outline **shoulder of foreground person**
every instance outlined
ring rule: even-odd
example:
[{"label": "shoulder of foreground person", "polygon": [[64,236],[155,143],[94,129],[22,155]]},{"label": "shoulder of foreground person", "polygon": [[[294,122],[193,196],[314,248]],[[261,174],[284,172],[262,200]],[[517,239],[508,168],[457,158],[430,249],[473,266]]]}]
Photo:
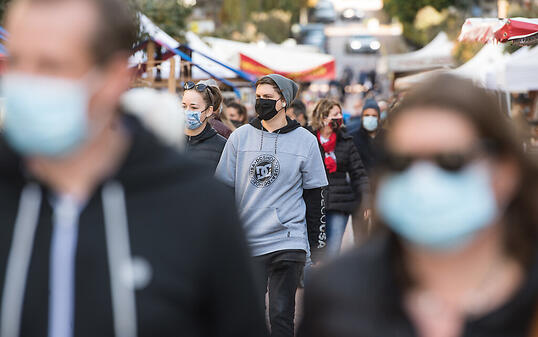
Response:
[{"label": "shoulder of foreground person", "polygon": [[[312,273],[305,278],[304,309],[303,319],[299,326],[297,337],[340,337],[363,336],[395,336],[394,323],[391,319],[398,316],[398,289],[390,270],[392,264],[389,257],[389,247],[387,237],[373,238],[362,246],[325,265],[315,269]],[[410,336],[400,331],[399,336]]]},{"label": "shoulder of foreground person", "polygon": [[330,302],[337,305],[339,301],[352,297],[359,307],[367,310],[379,307],[391,290],[398,287],[394,283],[394,275],[392,269],[390,238],[386,235],[380,235],[371,239],[362,246],[314,270],[308,279],[305,286],[305,296]]}]

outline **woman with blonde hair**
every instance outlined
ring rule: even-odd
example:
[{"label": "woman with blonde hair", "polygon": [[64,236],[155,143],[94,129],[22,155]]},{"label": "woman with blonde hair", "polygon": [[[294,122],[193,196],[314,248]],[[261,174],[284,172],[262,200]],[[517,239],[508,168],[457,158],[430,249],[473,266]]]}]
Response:
[{"label": "woman with blonde hair", "polygon": [[312,114],[311,128],[318,141],[324,162],[329,183],[326,203],[327,219],[327,256],[334,256],[338,255],[346,225],[350,214],[354,213],[361,201],[367,201],[370,189],[368,178],[359,154],[351,137],[344,133],[341,128],[343,120],[341,106],[337,101],[330,99],[322,99],[316,105]]}]

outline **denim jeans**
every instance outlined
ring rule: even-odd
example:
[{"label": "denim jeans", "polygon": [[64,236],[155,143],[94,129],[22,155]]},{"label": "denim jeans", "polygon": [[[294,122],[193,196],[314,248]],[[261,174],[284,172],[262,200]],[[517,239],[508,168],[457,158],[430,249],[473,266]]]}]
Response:
[{"label": "denim jeans", "polygon": [[327,247],[326,258],[332,258],[338,256],[340,252],[343,237],[348,220],[349,214],[341,212],[335,211],[328,211],[327,214]]}]

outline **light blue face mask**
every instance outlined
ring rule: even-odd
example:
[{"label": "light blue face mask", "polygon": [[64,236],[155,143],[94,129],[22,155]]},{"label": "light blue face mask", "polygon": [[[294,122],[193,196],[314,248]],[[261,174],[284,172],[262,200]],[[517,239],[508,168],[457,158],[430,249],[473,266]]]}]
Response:
[{"label": "light blue face mask", "polygon": [[378,121],[377,117],[371,116],[365,116],[362,118],[362,122],[364,127],[367,131],[374,131],[377,129],[378,125]]},{"label": "light blue face mask", "polygon": [[432,163],[426,162],[418,162],[402,173],[392,175],[383,179],[380,184],[376,200],[376,205],[382,218],[392,230],[409,242],[431,250],[440,251],[449,251],[456,250],[472,240],[477,231],[486,227],[494,221],[498,213],[498,207],[491,186],[491,175],[486,163],[474,163],[458,172],[453,173],[446,171]]},{"label": "light blue face mask", "polygon": [[201,116],[203,112],[207,110],[207,107],[206,109],[202,111],[198,111],[186,110],[184,111],[185,117],[185,125],[187,129],[193,130],[197,129],[203,125],[203,123],[201,120]]},{"label": "light blue face mask", "polygon": [[6,103],[6,111],[4,125],[6,139],[12,148],[24,156],[37,156],[58,157],[67,155],[76,149],[86,139],[88,130],[87,113],[89,98],[88,91],[82,80],[71,80],[22,74],[10,73],[3,75],[1,87]]}]

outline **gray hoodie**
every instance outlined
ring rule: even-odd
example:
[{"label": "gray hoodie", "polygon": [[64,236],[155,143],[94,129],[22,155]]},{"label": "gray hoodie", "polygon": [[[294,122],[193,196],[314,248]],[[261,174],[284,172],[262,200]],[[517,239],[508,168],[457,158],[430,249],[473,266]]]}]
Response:
[{"label": "gray hoodie", "polygon": [[294,121],[288,120],[288,126],[271,133],[264,130],[258,119],[249,124],[243,126],[232,133],[225,147],[216,171],[216,177],[235,190],[236,201],[250,247],[254,256],[258,256],[277,251],[292,249],[299,249],[309,253],[309,248],[305,215],[306,207],[303,197],[303,190],[323,187],[328,184],[324,167],[316,138],[308,131],[300,126]]}]

